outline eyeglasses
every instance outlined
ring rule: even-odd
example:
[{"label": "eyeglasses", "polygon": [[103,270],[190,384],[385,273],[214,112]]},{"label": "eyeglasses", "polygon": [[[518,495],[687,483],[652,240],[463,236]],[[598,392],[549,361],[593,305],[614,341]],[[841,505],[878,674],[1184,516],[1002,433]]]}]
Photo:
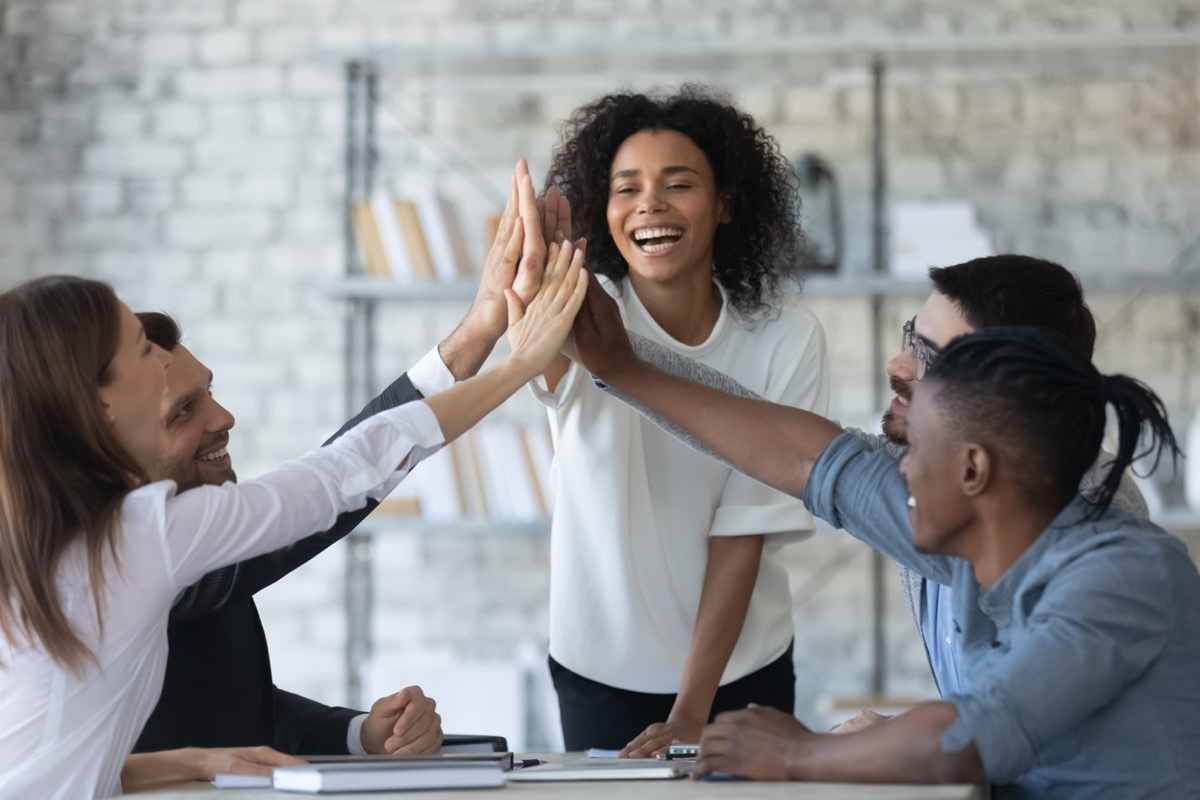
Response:
[{"label": "eyeglasses", "polygon": [[902,330],[902,342],[901,347],[902,351],[911,348],[913,352],[914,362],[914,376],[917,381],[922,380],[932,363],[937,352],[915,333],[915,317],[905,323]]}]

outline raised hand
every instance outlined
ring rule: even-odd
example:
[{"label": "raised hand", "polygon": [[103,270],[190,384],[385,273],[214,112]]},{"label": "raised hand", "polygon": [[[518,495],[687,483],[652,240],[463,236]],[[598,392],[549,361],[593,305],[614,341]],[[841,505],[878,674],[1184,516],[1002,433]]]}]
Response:
[{"label": "raised hand", "polygon": [[572,233],[572,227],[570,203],[566,196],[555,186],[551,186],[543,197],[539,198],[537,202],[538,208],[541,213],[541,229],[547,246],[554,243],[561,244],[571,241]]},{"label": "raised hand", "polygon": [[520,160],[510,182],[510,193],[498,225],[496,235],[486,255],[476,297],[460,325],[439,346],[439,353],[447,367],[457,380],[464,380],[478,371],[507,327],[508,318],[505,291],[513,288],[524,303],[531,301],[536,294],[545,266],[546,246],[541,233],[541,214],[526,161]]},{"label": "raised hand", "polygon": [[546,264],[546,271],[537,295],[528,305],[524,304],[515,291],[508,291],[509,325],[508,339],[512,350],[511,360],[529,365],[535,374],[540,373],[558,356],[559,350],[569,331],[587,292],[589,274],[583,268],[583,253],[574,247],[555,245],[550,246]]},{"label": "raised hand", "polygon": [[524,303],[530,302],[536,294],[545,267],[546,247],[541,226],[541,215],[526,161],[522,159],[518,163],[511,179],[510,194],[485,261],[479,289],[471,311],[477,311],[489,330],[498,338],[507,327],[507,314],[504,291],[512,287]]},{"label": "raised hand", "polygon": [[595,376],[602,378],[612,370],[633,362],[637,359],[633,351],[615,300],[604,291],[595,276],[591,275],[588,280],[586,296],[572,328],[572,350],[563,351]]},{"label": "raised hand", "polygon": [[364,749],[369,753],[408,753],[415,754],[438,752],[443,738],[440,715],[436,713],[436,700],[426,697],[419,686],[409,686],[399,692],[375,701],[362,727],[361,738]]}]

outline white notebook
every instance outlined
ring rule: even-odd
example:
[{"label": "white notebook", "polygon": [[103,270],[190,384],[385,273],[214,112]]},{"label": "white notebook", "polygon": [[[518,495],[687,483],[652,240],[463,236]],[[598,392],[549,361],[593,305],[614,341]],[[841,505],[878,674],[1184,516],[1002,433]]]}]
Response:
[{"label": "white notebook", "polygon": [[490,788],[504,786],[506,774],[498,761],[424,760],[387,761],[311,764],[303,766],[278,767],[273,770],[273,786],[275,790],[307,793],[420,789]]}]

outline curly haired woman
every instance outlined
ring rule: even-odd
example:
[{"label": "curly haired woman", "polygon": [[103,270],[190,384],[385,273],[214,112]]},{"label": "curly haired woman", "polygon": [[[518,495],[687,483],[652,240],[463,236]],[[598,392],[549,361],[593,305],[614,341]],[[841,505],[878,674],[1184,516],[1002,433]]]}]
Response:
[{"label": "curly haired woman", "polygon": [[[706,459],[595,387],[586,373],[563,357],[533,387],[550,412],[556,442],[555,495],[551,556],[550,659],[567,749],[605,748],[636,758],[662,752],[673,742],[694,742],[713,714],[752,702],[792,711],[794,700],[791,603],[786,573],[773,557],[779,543],[812,532],[813,523],[799,502]],[[563,235],[586,237],[589,267],[618,302],[628,329],[717,370],[777,402],[824,413],[828,396],[824,334],[813,314],[781,290],[796,271],[801,251],[794,178],[776,143],[752,118],[702,87],[688,86],[670,96],[612,93],[577,110],[567,122],[547,180],[547,219]]]}]

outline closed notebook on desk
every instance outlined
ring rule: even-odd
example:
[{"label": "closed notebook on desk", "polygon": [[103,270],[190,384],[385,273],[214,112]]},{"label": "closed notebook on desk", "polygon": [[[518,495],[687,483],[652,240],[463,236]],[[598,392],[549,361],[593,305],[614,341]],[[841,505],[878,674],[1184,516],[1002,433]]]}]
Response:
[{"label": "closed notebook on desk", "polygon": [[304,760],[311,764],[342,763],[398,763],[416,761],[444,763],[486,762],[499,764],[503,770],[507,771],[513,768],[513,755],[512,751],[496,752],[445,752],[444,747],[441,752],[430,754],[405,754],[327,755],[305,756]]},{"label": "closed notebook on desk", "polygon": [[660,760],[656,759],[616,759],[578,758],[563,762],[546,764],[513,771],[507,775],[510,782],[561,781],[636,780],[675,779],[689,775],[694,768],[694,762]]},{"label": "closed notebook on desk", "polygon": [[278,791],[307,793],[475,788],[492,788],[505,786],[505,772],[497,761],[431,760],[405,760],[368,761],[312,764],[301,766],[278,767],[273,770],[273,788]]}]

